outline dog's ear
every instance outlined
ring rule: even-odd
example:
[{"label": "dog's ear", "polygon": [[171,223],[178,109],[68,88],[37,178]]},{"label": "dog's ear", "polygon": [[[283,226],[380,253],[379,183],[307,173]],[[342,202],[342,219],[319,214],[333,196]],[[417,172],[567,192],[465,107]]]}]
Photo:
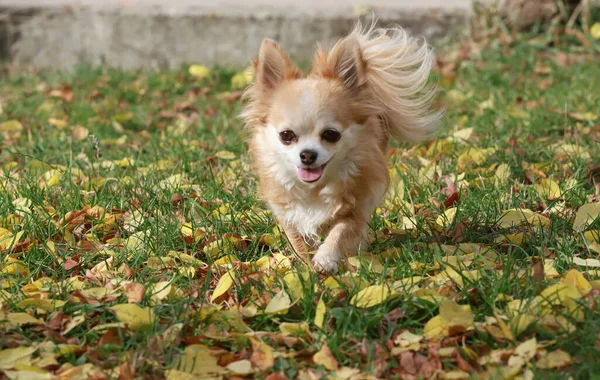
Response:
[{"label": "dog's ear", "polygon": [[353,90],[358,88],[366,82],[366,63],[363,58],[359,43],[355,37],[348,37],[337,43],[327,55],[319,48],[315,57],[312,72],[327,78],[336,78],[340,80],[346,88]]},{"label": "dog's ear", "polygon": [[300,71],[287,54],[281,48],[277,43],[269,39],[264,39],[261,45],[258,58],[255,62],[256,83],[264,93],[270,93],[283,81],[287,79],[294,79],[300,77]]}]

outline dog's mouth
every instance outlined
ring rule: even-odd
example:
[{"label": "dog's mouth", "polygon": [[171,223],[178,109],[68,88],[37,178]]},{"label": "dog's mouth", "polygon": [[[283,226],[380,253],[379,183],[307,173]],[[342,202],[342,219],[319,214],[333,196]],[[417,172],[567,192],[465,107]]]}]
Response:
[{"label": "dog's mouth", "polygon": [[321,178],[327,163],[319,167],[314,168],[304,167],[297,167],[297,173],[298,177],[303,181],[309,183],[315,182]]}]

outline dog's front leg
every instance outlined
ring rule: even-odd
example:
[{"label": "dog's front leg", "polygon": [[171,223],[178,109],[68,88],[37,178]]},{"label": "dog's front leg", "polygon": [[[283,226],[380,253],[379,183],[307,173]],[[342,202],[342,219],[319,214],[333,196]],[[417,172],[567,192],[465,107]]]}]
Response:
[{"label": "dog's front leg", "polygon": [[294,250],[301,259],[303,261],[306,263],[310,263],[309,256],[309,248],[306,243],[303,237],[299,233],[296,228],[285,224],[281,224],[288,239]]},{"label": "dog's front leg", "polygon": [[336,272],[339,264],[348,254],[356,253],[360,245],[367,242],[367,235],[368,225],[366,219],[356,216],[354,217],[347,217],[336,221],[325,240],[313,258],[313,263],[316,269],[331,272]]}]

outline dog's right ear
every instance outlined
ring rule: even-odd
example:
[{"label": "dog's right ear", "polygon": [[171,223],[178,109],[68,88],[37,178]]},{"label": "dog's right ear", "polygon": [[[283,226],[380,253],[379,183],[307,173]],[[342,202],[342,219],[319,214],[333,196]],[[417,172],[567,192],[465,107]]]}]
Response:
[{"label": "dog's right ear", "polygon": [[281,48],[277,43],[269,39],[264,39],[261,45],[258,58],[255,62],[256,83],[264,93],[270,93],[283,81],[289,79],[295,79],[301,76],[300,71],[287,54]]}]

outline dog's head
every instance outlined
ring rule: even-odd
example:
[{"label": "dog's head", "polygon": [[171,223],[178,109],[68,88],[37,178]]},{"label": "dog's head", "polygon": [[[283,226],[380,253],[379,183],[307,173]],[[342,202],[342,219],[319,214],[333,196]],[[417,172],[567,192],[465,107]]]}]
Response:
[{"label": "dog's head", "polygon": [[259,169],[267,170],[286,182],[312,184],[321,183],[356,170],[356,161],[362,153],[360,147],[365,144],[365,139],[374,138],[365,128],[365,122],[369,115],[369,106],[363,94],[365,79],[365,65],[362,60],[358,42],[353,39],[347,39],[336,45],[330,53],[326,54],[319,49],[316,56],[313,69],[308,77],[303,77],[288,55],[272,40],[263,40],[258,58],[255,62],[255,82],[249,90],[250,101],[245,110],[245,117],[253,132],[253,156],[260,165],[269,167]]}]

